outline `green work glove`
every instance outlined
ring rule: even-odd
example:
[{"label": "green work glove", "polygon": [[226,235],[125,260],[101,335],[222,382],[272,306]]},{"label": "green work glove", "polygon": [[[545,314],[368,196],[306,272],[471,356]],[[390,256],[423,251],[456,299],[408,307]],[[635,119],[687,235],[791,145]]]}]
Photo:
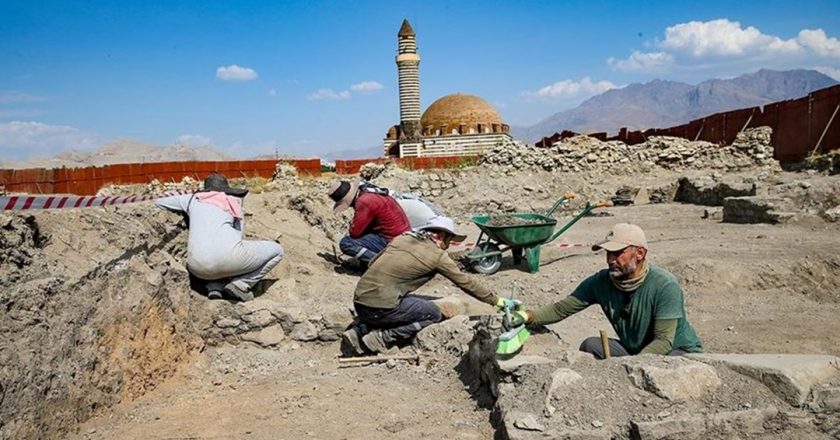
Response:
[{"label": "green work glove", "polygon": [[495,305],[498,310],[502,312],[506,309],[513,311],[516,310],[520,310],[522,307],[522,303],[520,300],[508,298],[499,297]]},{"label": "green work glove", "polygon": [[510,323],[512,327],[518,327],[526,324],[530,321],[528,313],[524,310],[518,310],[511,313],[510,318]]}]

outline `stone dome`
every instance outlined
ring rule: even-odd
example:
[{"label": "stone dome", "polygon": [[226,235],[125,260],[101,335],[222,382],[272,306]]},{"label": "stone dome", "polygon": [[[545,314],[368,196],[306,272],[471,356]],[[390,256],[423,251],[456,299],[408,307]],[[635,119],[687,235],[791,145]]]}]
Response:
[{"label": "stone dome", "polygon": [[461,131],[459,133],[459,128],[469,127],[471,132],[493,132],[506,131],[501,128],[507,128],[494,108],[484,100],[476,96],[460,94],[451,94],[438,99],[428,107],[421,117],[421,125],[424,135],[447,134],[468,134]]}]

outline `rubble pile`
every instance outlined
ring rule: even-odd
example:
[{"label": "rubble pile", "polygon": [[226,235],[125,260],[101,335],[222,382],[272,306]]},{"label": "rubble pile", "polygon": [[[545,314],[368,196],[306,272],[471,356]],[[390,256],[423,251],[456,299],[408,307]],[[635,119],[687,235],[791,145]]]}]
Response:
[{"label": "rubble pile", "polygon": [[158,179],[154,179],[150,182],[146,184],[126,185],[108,185],[103,187],[97,192],[96,196],[116,196],[139,195],[143,196],[148,195],[161,195],[171,191],[195,191],[201,188],[202,182],[190,176],[186,176],[179,182],[172,181],[170,182],[162,182]]},{"label": "rubble pile", "polygon": [[288,183],[299,184],[298,176],[298,172],[295,166],[289,163],[281,161],[277,163],[274,173],[271,178],[271,181],[275,183]]},{"label": "rubble pile", "polygon": [[629,145],[619,141],[603,141],[583,135],[564,139],[545,149],[536,149],[515,141],[502,144],[488,150],[480,161],[480,165],[497,167],[507,172],[526,169],[568,172],[595,171],[608,171],[615,174],[652,171],[656,167],[679,170],[688,169],[712,169],[734,171],[758,167],[779,168],[778,163],[772,158],[773,148],[769,141],[772,133],[770,127],[760,127],[739,133],[732,145],[722,146],[703,141],[692,141],[677,137],[651,136],[645,143]]},{"label": "rubble pile", "polygon": [[470,344],[468,356],[469,368],[475,379],[485,385],[495,398],[494,409],[504,438],[515,440],[550,438],[608,439],[613,438],[657,439],[674,438],[748,438],[784,433],[786,438],[814,438],[836,434],[840,373],[840,359],[833,356],[815,355],[694,354],[683,357],[666,357],[647,355],[613,358],[602,362],[576,350],[563,349],[548,335],[535,335],[522,352],[511,358],[500,358],[494,352],[497,331],[479,328]]}]

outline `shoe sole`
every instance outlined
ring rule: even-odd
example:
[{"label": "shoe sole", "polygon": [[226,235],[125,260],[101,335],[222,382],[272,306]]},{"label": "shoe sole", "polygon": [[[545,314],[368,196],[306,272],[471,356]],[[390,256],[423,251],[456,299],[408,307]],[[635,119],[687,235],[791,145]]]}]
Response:
[{"label": "shoe sole", "polygon": [[225,294],[235,299],[243,302],[253,300],[254,296],[252,292],[248,291],[243,291],[234,285],[230,284],[224,288]]},{"label": "shoe sole", "polygon": [[365,353],[360,339],[357,332],[353,329],[345,331],[342,335],[342,342],[345,347],[351,349],[354,355],[361,355]]}]

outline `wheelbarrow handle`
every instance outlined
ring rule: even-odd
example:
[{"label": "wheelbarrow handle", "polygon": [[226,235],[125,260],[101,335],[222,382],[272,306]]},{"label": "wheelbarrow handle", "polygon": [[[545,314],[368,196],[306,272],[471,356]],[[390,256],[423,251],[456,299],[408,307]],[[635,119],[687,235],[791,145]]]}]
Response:
[{"label": "wheelbarrow handle", "polygon": [[551,217],[554,212],[563,204],[568,201],[573,200],[576,196],[576,194],[570,191],[568,191],[554,203],[554,204],[544,215],[547,217]]}]

